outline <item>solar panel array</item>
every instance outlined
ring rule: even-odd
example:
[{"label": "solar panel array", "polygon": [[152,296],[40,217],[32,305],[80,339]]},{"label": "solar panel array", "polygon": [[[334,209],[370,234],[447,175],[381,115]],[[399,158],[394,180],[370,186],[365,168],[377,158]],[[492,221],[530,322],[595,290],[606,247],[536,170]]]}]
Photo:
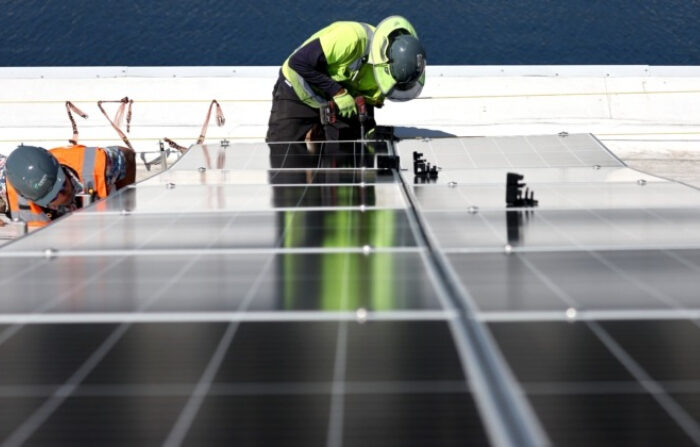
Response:
[{"label": "solar panel array", "polygon": [[[534,137],[407,140],[394,144],[322,144],[308,152],[305,145],[244,143],[192,147],[171,169],[0,249],[0,441],[9,446],[42,444],[141,445],[439,445],[695,445],[700,443],[700,326],[700,296],[694,287],[700,264],[700,232],[695,224],[700,193],[691,188],[628,169],[589,134]],[[539,201],[537,208],[507,208],[504,201],[506,172],[522,173]],[[414,150],[442,169],[434,182],[413,177],[411,159]],[[374,153],[397,151],[404,171],[375,170]]]}]

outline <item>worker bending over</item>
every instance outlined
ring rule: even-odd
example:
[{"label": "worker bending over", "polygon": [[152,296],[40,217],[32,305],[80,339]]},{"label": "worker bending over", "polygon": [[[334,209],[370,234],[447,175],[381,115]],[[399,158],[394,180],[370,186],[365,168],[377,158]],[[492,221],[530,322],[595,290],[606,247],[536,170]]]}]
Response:
[{"label": "worker bending over", "polygon": [[[361,138],[355,98],[359,96],[364,96],[371,122],[365,129],[373,128],[373,107],[382,107],[385,98],[394,101],[406,101],[416,98],[421,92],[425,78],[425,52],[412,25],[404,17],[392,16],[383,20],[376,28],[364,23],[347,21],[334,23],[314,34],[292,53],[282,66],[279,78],[273,90],[273,101],[266,140],[270,142],[287,142],[320,139],[335,141]],[[335,123],[322,125],[318,110],[329,101],[333,101],[339,116]],[[306,151],[306,145],[298,144],[289,146],[270,145],[272,152],[277,147],[285,151],[291,150],[299,155]]]},{"label": "worker bending over", "polygon": [[33,146],[20,146],[7,157],[5,168],[7,202],[12,218],[18,218],[25,221],[31,227],[40,227],[59,217],[81,207],[82,202],[77,195],[88,195],[94,198],[103,198],[135,181],[135,154],[133,150],[123,147],[111,147],[101,148],[76,145],[48,150]]}]

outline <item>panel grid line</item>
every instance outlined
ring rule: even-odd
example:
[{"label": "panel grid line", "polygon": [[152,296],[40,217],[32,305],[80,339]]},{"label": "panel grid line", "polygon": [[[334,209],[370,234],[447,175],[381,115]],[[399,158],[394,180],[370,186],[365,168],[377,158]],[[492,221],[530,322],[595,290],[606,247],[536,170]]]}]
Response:
[{"label": "panel grid line", "polygon": [[[231,322],[227,328],[198,383],[194,391],[181,411],[178,417],[163,443],[163,447],[177,447],[181,445],[190,429],[200,409],[216,375],[224,359],[225,354],[232,342],[239,326],[240,322]],[[275,258],[270,256],[256,278],[247,295],[240,305],[239,310],[245,311],[256,295],[265,274]],[[285,227],[278,239],[278,245],[282,245],[287,231],[289,227]],[[298,205],[302,201],[307,190],[306,187],[298,200]],[[292,221],[296,215],[292,215]]]},{"label": "panel grid line", "polygon": [[[690,438],[700,445],[700,427],[674,399],[670,397],[664,389],[654,381],[638,363],[617,344],[597,322],[591,320],[587,320],[583,323],[592,330],[596,336],[616,358],[650,394],[657,402]],[[551,290],[565,303],[575,308],[578,307],[576,300],[565,291],[556,285],[552,280],[529,261],[521,257],[521,259],[543,282]]]},{"label": "panel grid line", "polygon": [[532,143],[528,137],[525,137],[524,140],[527,144],[532,150],[535,155],[541,160],[545,169],[551,168],[550,164],[549,164],[536,148]]},{"label": "panel grid line", "polygon": [[547,436],[523,395],[511,372],[496,349],[491,338],[475,317],[475,306],[468,292],[462,287],[450,265],[439,251],[430,227],[422,222],[421,210],[404,175],[399,173],[406,200],[414,214],[409,213],[409,217],[415,220],[416,239],[425,241],[429,269],[435,268],[434,276],[443,275],[445,280],[434,283],[440,293],[446,296],[460,313],[459,321],[451,320],[449,326],[465,376],[469,376],[469,381],[474,383],[473,389],[476,403],[487,433],[493,442],[500,445],[550,445]]},{"label": "panel grid line", "polygon": [[581,165],[583,166],[587,165],[583,161],[570,146],[567,141],[568,137],[563,137],[559,139],[561,142],[563,146],[567,151],[569,153],[578,160]]},{"label": "panel grid line", "polygon": [[[53,299],[41,306],[35,309],[31,314],[40,314],[49,310],[76,292],[83,289],[87,286],[98,280],[101,276],[127,259],[125,256],[114,260],[87,279],[82,282],[78,282],[74,287],[69,289],[58,295]],[[0,333],[0,346],[22,328],[23,323],[18,323],[20,324],[6,329]],[[166,228],[175,224],[178,219],[176,218],[168,225],[159,230],[164,232]],[[156,232],[143,243],[144,245],[157,236],[158,232]],[[40,262],[35,264],[39,266],[47,264],[46,262]]]},{"label": "panel grid line", "polygon": [[[331,394],[326,443],[327,447],[342,447],[343,443],[345,394],[345,383],[347,363],[347,353],[348,323],[345,321],[341,321],[338,327],[336,343],[336,350],[334,362],[333,379]],[[351,285],[344,283],[350,279],[350,256],[346,254],[343,261],[343,279],[340,288],[341,299],[340,300],[340,309],[347,309],[349,304],[348,301],[348,295]],[[349,241],[352,234],[350,230],[351,226],[349,224],[346,235]],[[354,214],[349,215],[350,223],[355,218]],[[351,191],[351,200],[354,192],[355,191]]]},{"label": "panel grid line", "polygon": [[514,167],[513,163],[510,160],[498,142],[498,139],[494,139],[492,140],[494,145],[498,151],[500,153],[507,164],[509,169]]},{"label": "panel grid line", "polygon": [[[20,446],[30,438],[34,433],[71,394],[106,355],[132,325],[132,323],[121,323],[91,355],[68,380],[65,384],[58,389],[55,393],[36,410],[18,427],[10,434],[3,446],[8,447]],[[149,298],[139,309],[144,310],[153,304],[180,279],[182,275],[196,263],[199,258],[195,257],[187,263]],[[127,258],[123,258],[114,262],[115,265]],[[179,219],[175,218],[172,225]],[[228,226],[221,231],[227,230]]]},{"label": "panel grid line", "polygon": [[[684,306],[673,298],[661,292],[656,288],[644,283],[615,265],[615,264],[598,253],[588,250],[583,250],[594,259],[607,267],[607,268],[626,280],[631,284],[641,291],[646,293],[668,306],[673,308],[682,309]],[[548,220],[540,216],[541,219],[555,231],[562,235],[573,243],[578,246],[576,242],[571,239]]]},{"label": "panel grid line", "polygon": [[478,168],[470,152],[466,146],[464,142],[464,139],[460,138],[456,139],[460,144],[463,150],[466,154],[469,160],[469,161],[474,168]]}]

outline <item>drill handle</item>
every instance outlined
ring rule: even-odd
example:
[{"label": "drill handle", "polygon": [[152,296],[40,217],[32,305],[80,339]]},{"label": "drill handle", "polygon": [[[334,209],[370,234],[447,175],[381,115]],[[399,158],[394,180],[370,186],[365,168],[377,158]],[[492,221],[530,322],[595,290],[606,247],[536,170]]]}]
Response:
[{"label": "drill handle", "polygon": [[366,101],[364,97],[362,96],[357,96],[355,99],[358,115],[359,117],[361,122],[364,122],[367,118],[368,117],[367,110]]}]

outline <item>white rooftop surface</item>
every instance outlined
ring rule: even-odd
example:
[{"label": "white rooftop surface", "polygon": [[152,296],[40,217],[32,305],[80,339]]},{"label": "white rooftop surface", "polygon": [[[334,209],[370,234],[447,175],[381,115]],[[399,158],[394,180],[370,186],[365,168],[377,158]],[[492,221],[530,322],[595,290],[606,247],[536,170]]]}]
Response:
[{"label": "white rooftop surface", "polygon": [[[376,113],[378,124],[401,126],[400,134],[438,136],[444,133],[460,136],[526,135],[567,133],[593,133],[609,148],[623,158],[641,153],[663,156],[700,153],[700,67],[590,66],[428,66],[426,88],[419,99],[406,103],[389,103]],[[20,142],[50,147],[65,144],[72,134],[64,103],[68,99],[89,115],[88,120],[75,116],[80,130],[80,142],[89,145],[119,144],[120,140],[95,105],[98,100],[118,100],[125,96],[134,100],[130,138],[137,151],[157,151],[159,140],[166,136],[185,146],[195,143],[210,101],[217,98],[223,109],[227,124],[217,129],[213,117],[206,141],[233,140],[262,140],[266,132],[272,87],[279,67],[27,67],[23,68],[0,68],[0,120],[2,127],[0,153],[8,153]],[[105,104],[107,110],[112,116],[117,104]]]}]

